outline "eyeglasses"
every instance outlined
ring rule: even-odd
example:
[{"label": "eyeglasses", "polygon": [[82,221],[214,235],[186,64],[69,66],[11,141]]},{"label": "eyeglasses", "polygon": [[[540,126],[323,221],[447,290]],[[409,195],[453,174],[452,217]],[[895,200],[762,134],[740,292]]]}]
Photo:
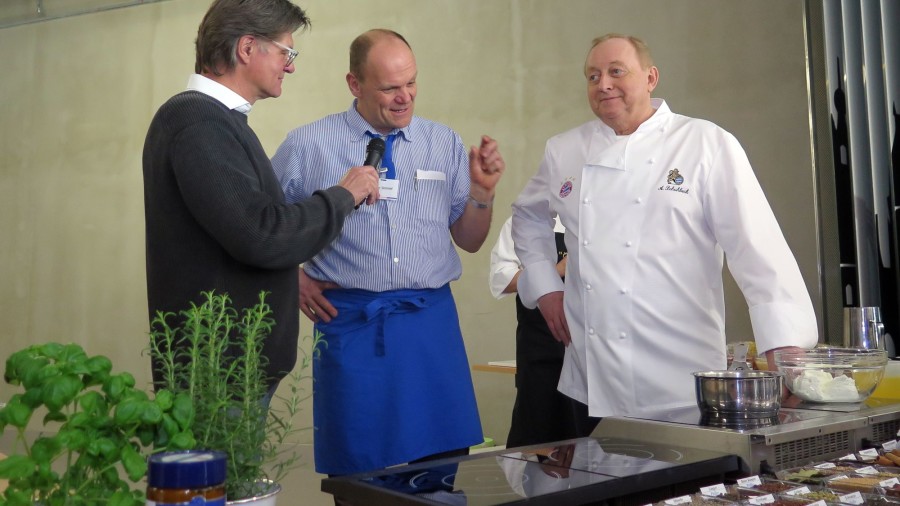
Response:
[{"label": "eyeglasses", "polygon": [[288,47],[278,42],[263,36],[258,36],[261,38],[266,40],[282,50],[286,53],[287,58],[284,66],[289,67],[293,62],[299,54],[299,51],[293,48]]}]

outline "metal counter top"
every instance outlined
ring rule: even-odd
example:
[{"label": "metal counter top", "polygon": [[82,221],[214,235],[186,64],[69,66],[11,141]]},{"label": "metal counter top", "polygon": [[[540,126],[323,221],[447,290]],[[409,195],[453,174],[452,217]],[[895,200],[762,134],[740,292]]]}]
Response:
[{"label": "metal counter top", "polygon": [[777,417],[760,419],[756,418],[712,417],[702,414],[695,405],[639,417],[607,417],[602,420],[592,436],[625,437],[657,444],[676,441],[683,446],[706,449],[716,449],[739,456],[744,461],[746,474],[766,473],[819,461],[837,458],[896,439],[900,423],[900,404],[873,401],[868,404],[801,404],[794,408],[781,408]]}]

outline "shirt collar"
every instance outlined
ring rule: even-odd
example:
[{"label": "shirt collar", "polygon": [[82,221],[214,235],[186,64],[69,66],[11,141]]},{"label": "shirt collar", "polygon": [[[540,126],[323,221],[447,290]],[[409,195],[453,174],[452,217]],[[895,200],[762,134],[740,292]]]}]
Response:
[{"label": "shirt collar", "polygon": [[671,112],[668,106],[664,100],[659,98],[653,98],[651,101],[651,107],[655,110],[654,114],[638,127],[639,130],[659,127],[662,123],[666,121]]},{"label": "shirt collar", "polygon": [[622,136],[616,135],[613,129],[598,119],[597,124],[597,135],[592,136],[585,161],[589,165],[606,167],[621,170],[627,170],[626,155],[626,150],[632,136],[636,134],[644,134],[656,129],[664,130],[672,114],[664,100],[660,99],[652,99],[651,104],[654,110],[653,115],[638,126],[634,133]]},{"label": "shirt collar", "polygon": [[[377,136],[383,136],[379,132],[368,123],[359,113],[356,108],[357,102],[355,98],[347,112],[347,121],[353,137],[354,141],[368,141],[370,137],[367,134],[368,131]],[[417,121],[414,116],[411,123],[405,127],[400,129],[395,129],[388,133],[388,135],[400,133],[399,138],[407,140],[412,140],[411,130],[413,130],[412,125]]]},{"label": "shirt collar", "polygon": [[248,101],[226,86],[204,76],[197,74],[192,74],[188,81],[186,90],[197,91],[218,100],[228,108],[242,113],[248,115],[252,107]]}]

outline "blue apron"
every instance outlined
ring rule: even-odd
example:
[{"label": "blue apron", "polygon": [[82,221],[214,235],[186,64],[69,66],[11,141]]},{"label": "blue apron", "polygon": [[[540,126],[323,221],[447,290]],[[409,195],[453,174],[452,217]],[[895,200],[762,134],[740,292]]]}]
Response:
[{"label": "blue apron", "polygon": [[319,358],[313,361],[314,387],[314,447],[316,471],[323,474],[340,475],[370,471],[406,462],[437,453],[469,447],[484,441],[455,303],[448,284],[438,289],[373,292],[361,290],[329,290],[325,295],[338,311],[338,316],[329,323],[319,323],[314,327],[323,334],[326,343]]}]

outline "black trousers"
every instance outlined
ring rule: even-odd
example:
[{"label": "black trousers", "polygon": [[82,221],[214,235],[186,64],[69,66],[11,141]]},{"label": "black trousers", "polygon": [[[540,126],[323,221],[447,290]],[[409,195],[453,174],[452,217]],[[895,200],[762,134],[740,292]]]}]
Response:
[{"label": "black trousers", "polygon": [[[516,333],[516,397],[511,419],[511,424],[506,444],[507,448],[559,441],[580,437],[579,427],[587,420],[575,420],[581,412],[575,405],[575,401],[557,390],[565,352],[565,346],[553,338],[539,310],[525,308],[517,295],[516,302],[518,323]],[[588,412],[584,406],[584,417]]]}]

